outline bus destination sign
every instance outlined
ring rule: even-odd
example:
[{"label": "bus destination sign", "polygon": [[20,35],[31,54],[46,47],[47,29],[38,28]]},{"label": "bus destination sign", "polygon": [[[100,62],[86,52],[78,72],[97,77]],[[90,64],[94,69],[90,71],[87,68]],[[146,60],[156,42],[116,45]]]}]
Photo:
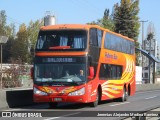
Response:
[{"label": "bus destination sign", "polygon": [[76,62],[76,58],[74,58],[62,57],[58,58],[60,57],[56,58],[43,58],[43,62],[48,62],[46,63],[50,62],[54,63],[54,62],[58,63],[65,62]]}]

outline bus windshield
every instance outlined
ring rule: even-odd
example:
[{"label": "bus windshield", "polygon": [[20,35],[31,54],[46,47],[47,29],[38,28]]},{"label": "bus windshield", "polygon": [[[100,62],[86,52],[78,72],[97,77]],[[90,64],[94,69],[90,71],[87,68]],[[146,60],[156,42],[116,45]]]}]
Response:
[{"label": "bus windshield", "polygon": [[55,82],[56,83],[81,83],[86,81],[86,75],[85,64],[36,64],[35,67],[35,73],[34,78],[35,76],[35,82],[42,83],[52,83],[53,86]]},{"label": "bus windshield", "polygon": [[59,50],[67,50],[71,51],[76,50],[85,50],[87,41],[87,32],[84,30],[56,30],[52,31],[40,31],[39,34],[37,43],[36,48],[36,50],[50,50],[54,51]]}]

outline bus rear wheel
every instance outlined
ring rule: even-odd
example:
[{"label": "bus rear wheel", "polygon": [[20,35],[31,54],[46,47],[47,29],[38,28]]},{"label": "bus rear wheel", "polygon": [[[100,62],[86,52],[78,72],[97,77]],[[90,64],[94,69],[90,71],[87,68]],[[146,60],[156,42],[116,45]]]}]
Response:
[{"label": "bus rear wheel", "polygon": [[120,101],[122,102],[127,101],[128,95],[128,93],[125,87],[123,90],[122,98],[121,96]]},{"label": "bus rear wheel", "polygon": [[54,108],[57,107],[58,103],[56,102],[50,102],[49,104],[50,108]]},{"label": "bus rear wheel", "polygon": [[97,89],[96,99],[97,100],[91,103],[90,104],[91,107],[96,107],[98,105],[100,96],[98,95],[100,95],[98,90]]}]

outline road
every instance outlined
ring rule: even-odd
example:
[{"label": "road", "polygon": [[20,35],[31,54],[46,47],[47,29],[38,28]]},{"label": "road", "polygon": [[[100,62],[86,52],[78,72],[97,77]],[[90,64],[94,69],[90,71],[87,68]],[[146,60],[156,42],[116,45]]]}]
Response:
[{"label": "road", "polygon": [[[119,113],[123,113],[134,112],[138,113],[142,111],[148,111],[152,109],[159,108],[160,106],[160,90],[153,90],[155,91],[150,91],[138,92],[133,96],[129,97],[127,101],[125,102],[120,102],[116,100],[108,101],[104,101],[102,102],[95,108],[90,107],[88,104],[70,104],[72,103],[64,104],[59,104],[56,108],[52,109],[49,108],[48,104],[44,104],[32,106],[26,106],[28,107],[9,109],[3,110],[3,112],[10,112],[10,111],[14,112],[18,111],[17,112],[25,113],[25,111],[29,112],[33,111],[34,112],[40,112],[42,116],[46,116],[48,117],[38,118],[33,118],[31,119],[40,120],[62,120],[60,119],[67,120],[94,120],[104,120],[102,119],[109,120],[118,120],[124,118],[124,114],[123,115],[123,117],[115,116],[117,117],[110,117],[110,111],[113,111],[118,114],[120,110],[121,112]],[[2,120],[19,120],[23,118],[19,118],[15,117],[16,118],[0,118]],[[97,116],[98,114],[103,116],[103,117],[92,117],[93,116]],[[105,115],[107,114],[108,117],[105,117],[102,115],[106,114]],[[31,118],[25,118],[24,119],[28,120]],[[74,117],[72,116],[77,116],[79,117]],[[82,117],[82,116],[86,116],[87,117]],[[113,114],[113,112],[112,112],[112,116]]]}]

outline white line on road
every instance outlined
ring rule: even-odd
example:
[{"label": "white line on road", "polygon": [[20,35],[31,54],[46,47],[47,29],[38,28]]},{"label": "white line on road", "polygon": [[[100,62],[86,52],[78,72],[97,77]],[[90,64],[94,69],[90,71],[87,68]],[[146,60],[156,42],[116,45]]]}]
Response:
[{"label": "white line on road", "polygon": [[8,109],[6,110],[2,110],[5,111],[22,111],[22,109]]},{"label": "white line on road", "polygon": [[33,88],[9,88],[11,89],[6,89],[6,91],[12,91],[25,90],[33,90]]},{"label": "white line on road", "polygon": [[123,102],[125,103],[114,104],[109,106],[113,106],[112,107],[125,104],[130,103],[131,102]]},{"label": "white line on road", "polygon": [[151,96],[153,97],[144,98],[147,99],[152,99],[158,96]]},{"label": "white line on road", "polygon": [[160,90],[153,90],[149,91],[139,92],[138,91],[134,94],[141,94],[145,93],[154,92],[160,91]]},{"label": "white line on road", "polygon": [[65,117],[77,114],[81,113],[82,112],[75,112],[77,113],[73,113],[64,115],[57,117],[53,117],[45,119],[43,120],[51,120],[58,119],[62,117]]},{"label": "white line on road", "polygon": [[52,120],[57,119],[62,117],[54,117],[45,119],[43,120]]}]

